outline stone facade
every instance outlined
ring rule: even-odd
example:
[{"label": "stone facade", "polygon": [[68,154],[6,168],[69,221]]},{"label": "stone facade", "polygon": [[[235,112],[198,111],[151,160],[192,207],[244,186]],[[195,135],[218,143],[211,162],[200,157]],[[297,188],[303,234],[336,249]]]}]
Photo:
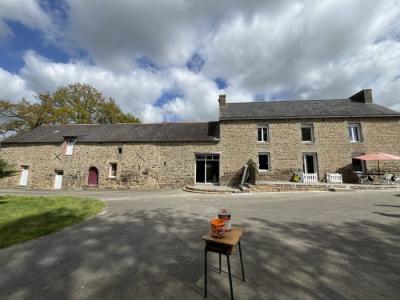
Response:
[{"label": "stone facade", "polygon": [[[218,153],[218,144],[214,143],[197,144],[193,143],[127,143],[81,144],[77,143],[74,147],[73,155],[69,156],[65,155],[65,148],[63,144],[55,145],[34,145],[28,144],[3,146],[1,150],[1,157],[17,168],[23,165],[29,166],[28,188],[43,188],[50,189],[54,187],[55,171],[64,171],[63,182],[63,188],[70,189],[88,187],[88,176],[89,168],[93,167],[97,168],[99,174],[98,187],[108,189],[153,189],[167,187],[181,187],[186,184],[193,184],[194,180],[195,164],[194,154],[198,152],[207,153]],[[0,181],[1,187],[13,187],[19,184],[19,173],[15,176]],[[110,178],[110,163],[117,163],[117,173],[115,178]],[[120,154],[118,148],[123,148]]]},{"label": "stone facade", "polygon": [[[353,182],[357,179],[353,173],[352,157],[356,154],[383,152],[400,156],[400,116],[388,117],[360,118],[322,118],[308,119],[219,120],[219,139],[200,142],[109,142],[84,143],[77,140],[72,155],[66,155],[66,143],[6,143],[1,146],[0,156],[17,169],[28,166],[29,171],[27,188],[53,189],[55,185],[56,172],[62,174],[62,189],[78,189],[88,187],[89,169],[95,167],[98,172],[98,188],[111,189],[153,189],[170,187],[174,188],[196,183],[196,154],[219,154],[219,183],[223,185],[236,185],[240,182],[245,165],[251,160],[258,163],[260,153],[269,153],[269,170],[265,171],[258,170],[256,176],[257,180],[289,180],[294,172],[303,168],[303,154],[310,153],[315,154],[319,181],[324,181],[326,173],[342,172],[345,182]],[[348,123],[360,124],[362,141],[354,143],[349,141]],[[302,142],[301,127],[305,124],[312,125],[314,136],[313,142]],[[380,163],[381,170],[389,171],[400,174],[400,161]],[[21,173],[13,177],[0,180],[0,187],[15,187],[19,185]],[[257,129],[260,125],[268,128],[269,138],[267,142],[258,142]],[[110,176],[110,163],[117,164],[116,176]],[[365,166],[370,170],[377,170],[376,162],[370,162]],[[220,111],[227,105],[225,97],[220,97]]]},{"label": "stone facade", "polygon": [[[303,153],[317,153],[318,175],[320,180],[324,179],[326,173],[345,172],[352,169],[352,154],[359,153],[383,152],[400,156],[400,120],[395,118],[391,119],[340,119],[291,120],[233,121],[221,122],[221,145],[224,150],[225,164],[224,171],[232,177],[232,173],[238,170],[231,167],[235,165],[244,166],[249,159],[258,162],[258,153],[270,153],[270,171],[258,171],[258,180],[289,180],[294,171],[303,168]],[[361,142],[353,143],[348,140],[348,122],[360,124],[362,136]],[[314,143],[301,142],[301,124],[313,124],[314,132]],[[266,125],[269,129],[269,142],[257,142],[257,125]],[[390,162],[380,162],[381,170],[400,173],[400,162],[395,160]],[[370,170],[377,170],[376,162],[368,162],[366,167]],[[355,178],[347,178],[350,183]]]},{"label": "stone facade", "polygon": [[[258,180],[289,180],[294,171],[302,168],[302,153],[317,153],[319,180],[323,180],[326,172],[345,172],[352,167],[352,153],[385,152],[400,156],[400,119],[380,119],[376,118],[351,120],[360,124],[362,133],[362,143],[349,143],[347,127],[348,120],[338,119],[321,120],[323,119],[307,120],[307,124],[313,124],[315,141],[311,143],[301,143],[301,125],[305,123],[299,120],[227,121],[220,121],[220,141],[203,143],[108,143],[86,144],[77,143],[71,156],[65,155],[65,144],[11,144],[3,146],[1,150],[1,157],[17,168],[22,165],[29,166],[28,187],[53,189],[56,171],[63,171],[63,189],[86,188],[89,168],[96,167],[99,172],[98,188],[115,189],[152,189],[168,187],[179,187],[195,183],[195,153],[215,153],[220,155],[220,183],[226,185],[234,185],[239,183],[243,171],[243,167],[249,160],[258,161],[258,153],[270,153],[270,171],[258,171]],[[257,125],[268,125],[270,138],[268,142],[257,142]],[[400,162],[380,162],[381,169],[400,173]],[[19,185],[19,175],[1,181],[1,187],[13,187]],[[109,178],[110,163],[117,163],[117,174],[115,178]],[[367,164],[368,169],[376,169],[376,161]],[[117,150],[122,147],[122,154]]]}]

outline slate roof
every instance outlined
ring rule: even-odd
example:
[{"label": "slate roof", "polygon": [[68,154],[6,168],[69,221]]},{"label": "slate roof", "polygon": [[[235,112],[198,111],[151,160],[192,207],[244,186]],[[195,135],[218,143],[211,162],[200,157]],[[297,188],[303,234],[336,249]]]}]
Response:
[{"label": "slate roof", "polygon": [[227,103],[226,107],[220,109],[220,120],[253,119],[298,119],[321,118],[352,117],[400,117],[400,113],[396,111],[374,104],[366,104],[352,101],[348,99],[334,99],[330,100],[303,100],[281,101],[259,102],[233,103]]},{"label": "slate roof", "polygon": [[94,142],[211,142],[219,140],[219,127],[218,122],[205,122],[203,123],[170,123],[148,124],[102,124],[84,125],[80,124],[72,125],[42,125],[28,132],[23,132],[2,141],[2,144],[13,143],[60,143],[64,141],[64,137],[77,137],[77,143]]}]

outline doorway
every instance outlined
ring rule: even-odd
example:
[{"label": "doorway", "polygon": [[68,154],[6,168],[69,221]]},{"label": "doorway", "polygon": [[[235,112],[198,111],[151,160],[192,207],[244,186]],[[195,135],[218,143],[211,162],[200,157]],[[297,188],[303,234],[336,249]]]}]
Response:
[{"label": "doorway", "polygon": [[61,170],[56,170],[55,172],[54,189],[61,189],[62,187],[63,175],[63,171]]},{"label": "doorway", "polygon": [[90,167],[88,177],[88,185],[91,186],[97,186],[98,184],[98,177],[99,173],[97,168],[95,167]]},{"label": "doorway", "polygon": [[29,170],[29,166],[25,165],[22,165],[21,168],[21,173],[19,185],[22,186],[27,186],[28,182]]},{"label": "doorway", "polygon": [[360,172],[365,173],[367,169],[366,166],[366,161],[361,160],[353,158],[359,156],[366,154],[364,153],[352,153],[352,170],[356,172]]},{"label": "doorway", "polygon": [[196,154],[195,158],[196,160],[196,183],[206,183],[219,184],[219,158],[220,158],[219,154]]},{"label": "doorway", "polygon": [[317,158],[317,154],[315,153],[307,153],[303,154],[303,172],[306,173],[318,173]]}]

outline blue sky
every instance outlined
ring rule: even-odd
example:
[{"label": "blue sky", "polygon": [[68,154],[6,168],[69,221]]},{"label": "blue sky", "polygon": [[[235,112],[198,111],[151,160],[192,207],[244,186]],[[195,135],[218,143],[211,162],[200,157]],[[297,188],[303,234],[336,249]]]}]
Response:
[{"label": "blue sky", "polygon": [[30,28],[19,22],[10,20],[6,20],[5,23],[12,32],[0,45],[0,66],[9,72],[16,73],[24,66],[23,55],[27,50],[33,50],[37,53],[55,62],[67,63],[70,58],[69,54],[59,47],[46,41],[43,37],[43,35],[39,30]]},{"label": "blue sky", "polygon": [[144,122],[213,120],[217,118],[217,94],[227,94],[227,101],[273,101],[291,99],[345,98],[362,88],[372,88],[375,102],[399,110],[400,80],[400,5],[397,1],[348,0],[306,1],[286,0],[282,1],[194,0],[181,1],[169,0],[153,2],[116,0],[112,2],[104,0],[89,1],[71,0],[2,0],[0,4],[0,98],[17,101],[23,97],[34,102],[34,93],[54,90],[60,86],[76,82],[84,82],[92,85],[109,97],[113,97],[122,108],[140,117]]}]

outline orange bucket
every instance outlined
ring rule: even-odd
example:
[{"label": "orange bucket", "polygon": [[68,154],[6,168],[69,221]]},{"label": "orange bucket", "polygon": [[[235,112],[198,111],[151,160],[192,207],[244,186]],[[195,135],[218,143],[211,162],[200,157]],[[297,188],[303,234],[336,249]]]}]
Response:
[{"label": "orange bucket", "polygon": [[225,220],[216,218],[214,219],[212,219],[210,223],[211,225],[211,233],[213,237],[218,238],[223,238],[225,235]]}]

